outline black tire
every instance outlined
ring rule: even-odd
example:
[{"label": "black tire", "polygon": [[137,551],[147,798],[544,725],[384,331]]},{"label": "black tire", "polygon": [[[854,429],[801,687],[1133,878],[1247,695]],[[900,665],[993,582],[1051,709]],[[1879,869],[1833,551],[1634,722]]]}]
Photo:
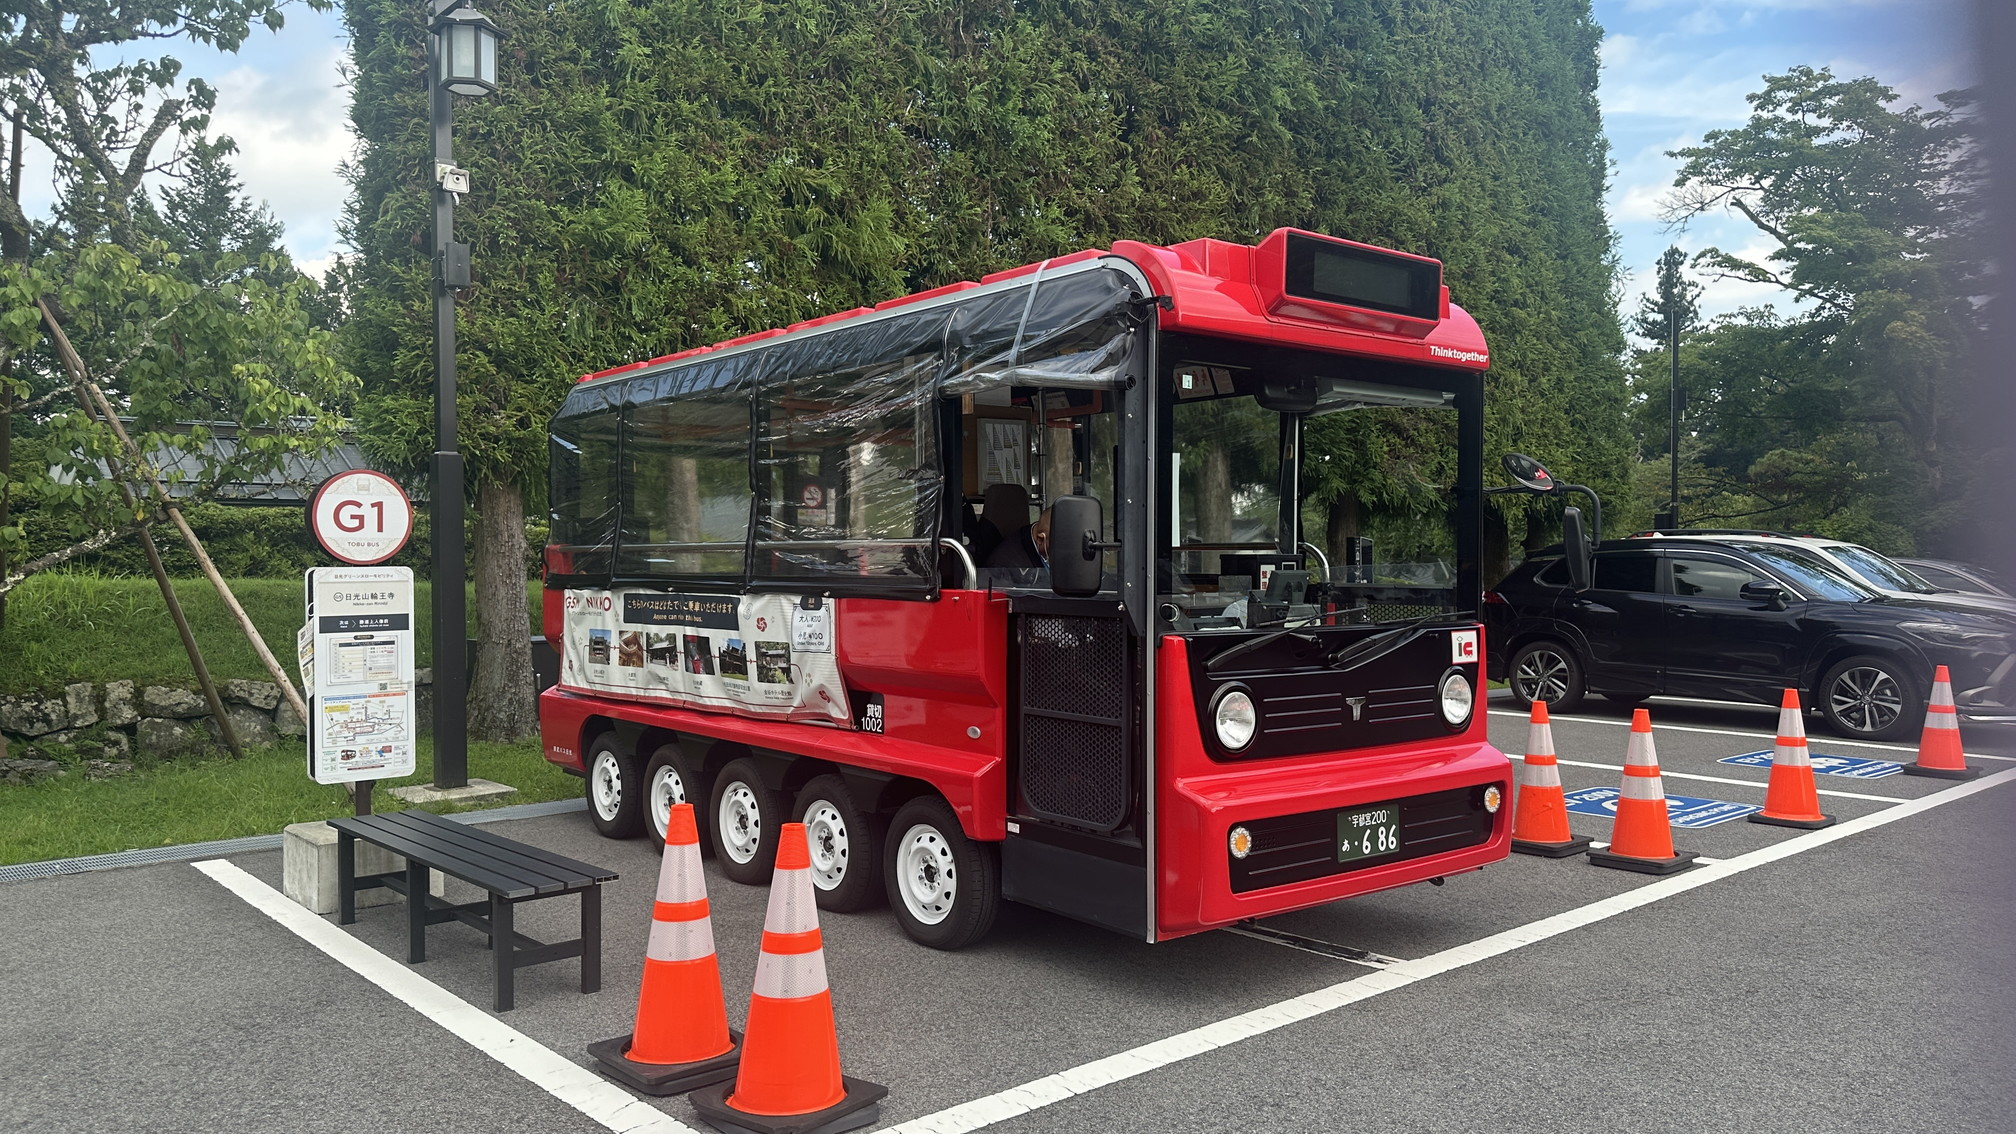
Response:
[{"label": "black tire", "polygon": [[588,745],[587,768],[584,790],[591,822],[602,836],[614,839],[633,838],[643,830],[642,785],[636,757],[622,746],[614,732],[603,732]]},{"label": "black tire", "polygon": [[903,932],[921,944],[942,950],[958,950],[980,939],[991,928],[1000,904],[999,848],[991,843],[976,843],[964,834],[951,807],[937,796],[921,796],[900,807],[888,831],[883,858],[890,905]]},{"label": "black tire", "polygon": [[1557,641],[1545,639],[1527,643],[1514,653],[1506,668],[1506,685],[1516,703],[1522,708],[1530,708],[1535,700],[1546,700],[1551,711],[1571,711],[1580,705],[1586,694],[1583,666],[1574,649]]},{"label": "black tire", "polygon": [[681,750],[677,744],[669,743],[658,746],[644,771],[642,782],[642,804],[645,820],[645,833],[663,849],[670,805],[681,802],[695,804],[696,820],[704,842],[708,816],[701,808],[681,762]]},{"label": "black tire", "polygon": [[788,800],[783,794],[766,787],[753,760],[739,757],[723,767],[710,790],[707,827],[720,869],[730,880],[747,885],[765,885],[770,881],[774,866],[779,828],[788,818]]},{"label": "black tire", "polygon": [[1834,732],[1847,738],[1865,740],[1894,740],[1907,738],[1924,723],[1925,695],[1910,668],[1893,658],[1877,655],[1858,655],[1831,666],[1819,683],[1815,697],[1816,704]]},{"label": "black tire", "polygon": [[820,909],[850,913],[874,906],[885,896],[877,818],[859,807],[839,775],[822,775],[809,782],[798,794],[791,813],[806,826],[816,901]]},{"label": "black tire", "polygon": [[1604,698],[1612,703],[1625,708],[1634,708],[1641,705],[1649,699],[1650,694],[1632,693],[1605,693]]}]

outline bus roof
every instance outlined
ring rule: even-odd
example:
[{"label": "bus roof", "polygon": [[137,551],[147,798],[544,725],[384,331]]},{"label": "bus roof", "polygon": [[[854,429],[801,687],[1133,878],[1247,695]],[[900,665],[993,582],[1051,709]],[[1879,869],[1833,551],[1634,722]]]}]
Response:
[{"label": "bus roof", "polygon": [[[1131,265],[1167,303],[1161,318],[1161,329],[1345,353],[1402,363],[1477,371],[1489,367],[1489,350],[1474,318],[1450,302],[1437,261],[1284,227],[1255,246],[1205,238],[1164,247],[1122,239],[1109,250],[1089,249],[878,303],[583,375],[580,383],[610,378],[777,338],[815,333],[841,323],[870,320],[895,310],[924,303],[953,302],[964,292],[1013,288],[1062,268],[1113,258]],[[1355,264],[1424,281],[1432,266],[1436,296],[1406,312],[1389,303],[1385,309],[1319,300],[1289,279],[1299,246],[1306,261],[1309,248],[1352,258]]]}]

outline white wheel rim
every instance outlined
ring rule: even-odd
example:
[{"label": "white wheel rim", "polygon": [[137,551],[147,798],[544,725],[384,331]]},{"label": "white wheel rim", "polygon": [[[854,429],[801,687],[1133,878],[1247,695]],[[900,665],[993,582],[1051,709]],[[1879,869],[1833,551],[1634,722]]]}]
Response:
[{"label": "white wheel rim", "polygon": [[845,821],[837,806],[827,800],[821,799],[809,804],[802,820],[806,827],[813,883],[820,890],[833,891],[844,881],[849,862],[849,840]]},{"label": "white wheel rim", "polygon": [[591,803],[598,817],[605,822],[614,821],[622,803],[623,787],[617,755],[610,751],[604,750],[595,754],[589,782]]},{"label": "white wheel rim", "polygon": [[722,850],[737,864],[746,864],[754,860],[760,846],[762,834],[762,817],[755,792],[745,782],[735,781],[724,790],[717,818]]},{"label": "white wheel rim", "polygon": [[674,805],[688,801],[682,778],[676,767],[668,764],[660,767],[653,772],[647,795],[651,806],[651,823],[660,842],[664,841],[670,808]]},{"label": "white wheel rim", "polygon": [[957,899],[957,870],[951,846],[939,830],[928,824],[917,824],[904,833],[897,845],[897,883],[901,898],[909,914],[922,924],[937,925],[948,917]]}]

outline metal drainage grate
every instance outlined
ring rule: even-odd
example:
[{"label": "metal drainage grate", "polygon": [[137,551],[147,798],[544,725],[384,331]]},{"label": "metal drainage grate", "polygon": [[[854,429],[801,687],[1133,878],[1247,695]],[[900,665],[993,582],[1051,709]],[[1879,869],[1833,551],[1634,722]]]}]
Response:
[{"label": "metal drainage grate", "polygon": [[[0,866],[0,884],[134,866],[229,856],[281,848],[284,836],[272,834],[151,848],[144,848],[100,855]],[[561,814],[585,809],[585,800],[579,798],[511,806],[450,815],[454,820],[469,824],[483,824]]]}]

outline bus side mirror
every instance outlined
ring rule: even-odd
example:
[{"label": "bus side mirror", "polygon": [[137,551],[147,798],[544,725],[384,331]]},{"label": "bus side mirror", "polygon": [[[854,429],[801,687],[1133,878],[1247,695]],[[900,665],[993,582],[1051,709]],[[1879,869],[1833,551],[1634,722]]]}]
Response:
[{"label": "bus side mirror", "polygon": [[1580,508],[1572,507],[1564,508],[1563,521],[1564,534],[1563,547],[1572,586],[1577,591],[1590,590],[1593,568],[1593,551]]},{"label": "bus side mirror", "polygon": [[1104,521],[1099,500],[1084,496],[1068,495],[1059,498],[1052,504],[1049,534],[1049,565],[1053,591],[1058,595],[1079,597],[1097,594],[1102,582],[1102,549],[1107,546],[1100,538]]}]

